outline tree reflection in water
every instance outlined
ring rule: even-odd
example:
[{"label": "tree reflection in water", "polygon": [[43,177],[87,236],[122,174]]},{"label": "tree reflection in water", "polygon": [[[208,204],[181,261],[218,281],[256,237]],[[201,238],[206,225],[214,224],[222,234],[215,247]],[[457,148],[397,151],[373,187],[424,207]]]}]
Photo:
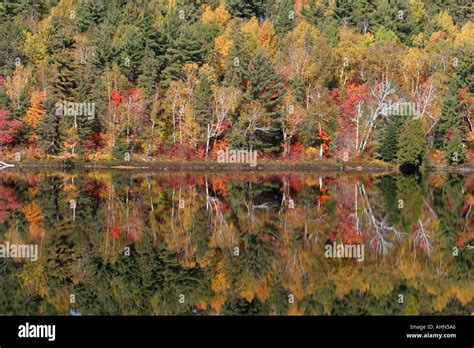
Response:
[{"label": "tree reflection in water", "polygon": [[[235,315],[368,315],[469,314],[474,311],[473,243],[474,235],[474,177],[433,173],[424,177],[380,174],[319,173],[197,174],[184,173],[162,174],[122,172],[89,172],[81,173],[4,171],[0,180],[0,241],[21,244],[39,244],[40,256],[37,262],[19,259],[1,259],[0,314],[68,314],[72,310],[85,314],[126,315],[230,314]],[[325,258],[324,245],[332,242],[365,246],[365,260]],[[70,304],[71,295],[75,295],[76,304]],[[404,299],[403,304],[398,301],[400,293]]]}]

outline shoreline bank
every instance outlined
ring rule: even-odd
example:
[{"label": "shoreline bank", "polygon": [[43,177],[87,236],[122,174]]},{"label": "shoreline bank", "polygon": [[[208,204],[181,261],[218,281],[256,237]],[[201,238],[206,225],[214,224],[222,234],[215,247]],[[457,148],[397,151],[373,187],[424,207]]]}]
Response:
[{"label": "shoreline bank", "polygon": [[[44,161],[46,162],[34,161],[28,161],[17,163],[8,162],[14,166],[7,169],[47,169],[76,170],[80,169],[87,170],[103,169],[120,170],[139,170],[173,172],[181,171],[198,172],[242,172],[285,171],[335,171],[358,172],[400,172],[399,167],[396,165],[381,163],[354,163],[300,162],[290,162],[278,163],[274,162],[262,163],[253,167],[246,164],[225,164],[214,162],[199,162],[195,161],[183,162],[170,162],[160,161],[144,163],[135,161],[131,162],[106,162],[54,161]],[[421,171],[435,172],[474,173],[474,167],[466,166],[457,166],[459,167],[427,165],[421,168]]]}]

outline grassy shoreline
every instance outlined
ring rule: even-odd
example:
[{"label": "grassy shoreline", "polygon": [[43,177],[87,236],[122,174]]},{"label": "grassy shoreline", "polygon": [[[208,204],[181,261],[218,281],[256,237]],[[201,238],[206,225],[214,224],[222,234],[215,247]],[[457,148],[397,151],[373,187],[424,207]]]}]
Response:
[{"label": "grassy shoreline", "polygon": [[[179,171],[233,172],[248,171],[252,172],[271,171],[337,171],[360,172],[399,172],[399,166],[379,161],[353,162],[347,162],[331,160],[313,161],[280,161],[274,160],[262,161],[257,165],[253,167],[247,164],[225,164],[214,161],[149,161],[149,162],[133,160],[129,162],[121,161],[91,161],[67,160],[53,159],[49,158],[44,160],[29,160],[16,163],[11,161],[7,162],[16,165],[12,169],[16,168],[27,169],[39,169],[43,168],[56,169],[82,169],[86,170],[103,169],[130,170],[150,170],[170,172]],[[474,173],[474,167],[470,166],[452,166],[426,165],[420,169],[428,172],[437,171],[456,172],[465,173]]]}]

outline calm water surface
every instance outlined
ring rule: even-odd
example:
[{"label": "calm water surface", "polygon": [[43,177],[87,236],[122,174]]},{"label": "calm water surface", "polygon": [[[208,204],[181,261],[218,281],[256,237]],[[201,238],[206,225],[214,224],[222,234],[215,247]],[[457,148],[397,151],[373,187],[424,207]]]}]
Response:
[{"label": "calm water surface", "polygon": [[[0,314],[165,315],[417,315],[471,315],[474,311],[474,177],[441,173],[417,176],[334,173],[283,173],[233,174],[113,172],[0,171],[0,244],[4,246],[37,245],[37,262],[27,258],[4,257],[0,259]],[[360,256],[328,257],[327,249],[341,245],[359,247]]]}]

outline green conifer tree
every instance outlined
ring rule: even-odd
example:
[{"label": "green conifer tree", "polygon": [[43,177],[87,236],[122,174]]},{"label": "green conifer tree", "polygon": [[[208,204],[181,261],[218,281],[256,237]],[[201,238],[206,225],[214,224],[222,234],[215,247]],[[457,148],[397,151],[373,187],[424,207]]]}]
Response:
[{"label": "green conifer tree", "polygon": [[399,146],[399,138],[401,129],[404,121],[402,117],[397,118],[392,120],[389,125],[384,139],[383,140],[381,150],[381,156],[384,161],[391,163],[395,163],[397,160],[397,154]]},{"label": "green conifer tree", "polygon": [[398,163],[403,167],[417,167],[421,166],[424,157],[426,153],[426,143],[424,137],[424,132],[421,120],[417,119],[409,119],[403,126],[399,139],[399,148],[397,153]]},{"label": "green conifer tree", "polygon": [[264,50],[258,50],[255,55],[249,66],[249,88],[244,99],[250,100],[259,101],[265,109],[267,115],[271,120],[271,125],[272,131],[264,136],[266,145],[264,151],[279,151],[282,138],[281,124],[279,119],[280,115],[280,104],[285,93],[285,84],[282,75],[274,71],[273,64],[269,55]]},{"label": "green conifer tree", "polygon": [[206,74],[201,74],[198,82],[194,90],[191,102],[194,113],[195,118],[200,127],[202,136],[201,135],[201,139],[205,138],[207,131],[207,127],[210,123],[214,103],[214,99],[212,90],[212,86],[211,82]]},{"label": "green conifer tree", "polygon": [[275,27],[279,34],[285,34],[293,28],[295,19],[295,12],[293,2],[293,0],[282,0],[278,5],[278,9],[276,22]]},{"label": "green conifer tree", "polygon": [[435,133],[435,145],[438,149],[444,147],[448,141],[447,137],[449,130],[462,130],[463,116],[460,111],[461,105],[460,105],[458,89],[459,81],[456,76],[449,81],[447,93],[444,99],[441,111],[441,115]]},{"label": "green conifer tree", "polygon": [[56,154],[60,152],[61,148],[60,143],[59,120],[59,116],[56,115],[55,104],[51,99],[47,99],[45,103],[45,109],[46,111],[38,127],[38,133],[40,138],[39,142],[41,147],[45,153],[50,154]]},{"label": "green conifer tree", "polygon": [[270,0],[227,0],[227,9],[232,16],[239,17],[249,18],[255,16],[261,18],[265,17],[269,14],[270,8]]},{"label": "green conifer tree", "polygon": [[466,155],[466,151],[464,147],[463,141],[463,137],[462,132],[458,130],[454,130],[452,133],[448,135],[448,140],[445,149],[445,157],[448,163],[456,165],[461,164],[465,161]]}]

